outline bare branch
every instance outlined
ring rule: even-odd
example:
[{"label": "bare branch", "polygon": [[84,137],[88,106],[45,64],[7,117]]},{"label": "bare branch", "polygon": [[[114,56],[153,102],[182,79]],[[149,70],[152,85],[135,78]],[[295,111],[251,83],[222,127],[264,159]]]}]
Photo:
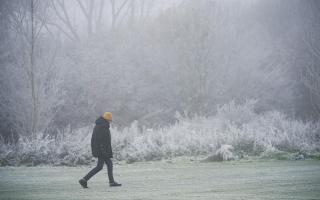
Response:
[{"label": "bare branch", "polygon": [[[60,1],[61,0],[52,0],[51,2],[55,12],[60,20],[63,22],[70,31],[75,39],[80,40],[80,39],[76,31],[72,25],[70,21],[70,19],[65,7],[64,0]],[[64,17],[61,15],[55,4],[56,1],[62,10]]]},{"label": "bare branch", "polygon": [[[63,33],[71,40],[75,40],[76,39],[62,28],[62,27],[55,23],[51,22],[48,22],[46,23],[55,27],[61,31]],[[47,25],[45,25],[46,27],[46,29],[48,29]]]},{"label": "bare branch", "polygon": [[78,3],[80,7],[87,19],[89,18],[89,14],[84,7],[84,6],[80,0],[77,0]]},{"label": "bare branch", "polygon": [[78,3],[87,20],[88,26],[87,24],[88,34],[90,37],[92,33],[92,18],[94,6],[94,0],[89,1],[89,7],[87,11],[84,6],[81,1],[82,0],[77,0]]},{"label": "bare branch", "polygon": [[128,0],[124,0],[118,9],[117,10],[115,0],[110,0],[112,12],[112,28],[114,28],[118,19],[119,16],[121,12],[125,6],[128,2]]},{"label": "bare branch", "polygon": [[100,7],[98,17],[96,21],[96,30],[97,32],[100,27],[101,25],[101,20],[104,7],[105,0],[101,0],[100,3],[99,9]]}]

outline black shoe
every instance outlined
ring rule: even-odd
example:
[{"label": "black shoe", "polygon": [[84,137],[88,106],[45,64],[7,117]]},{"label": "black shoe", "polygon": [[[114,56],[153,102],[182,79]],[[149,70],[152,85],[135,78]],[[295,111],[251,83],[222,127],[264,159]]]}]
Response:
[{"label": "black shoe", "polygon": [[116,182],[111,182],[113,183],[109,183],[110,188],[111,187],[115,187],[123,185]]},{"label": "black shoe", "polygon": [[79,183],[83,188],[88,188],[87,185],[87,181],[85,179],[81,179],[80,178]]}]

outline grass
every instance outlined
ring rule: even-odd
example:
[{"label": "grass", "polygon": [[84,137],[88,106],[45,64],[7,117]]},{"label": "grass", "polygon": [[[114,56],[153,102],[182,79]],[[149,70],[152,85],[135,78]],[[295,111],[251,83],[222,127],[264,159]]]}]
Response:
[{"label": "grass", "polygon": [[89,171],[91,167],[4,167],[0,168],[0,199],[6,200],[8,199],[31,200],[44,199],[48,200],[75,199],[79,200],[84,199],[137,199],[226,199],[319,199],[320,193],[320,161],[315,160],[295,161],[240,161],[204,163],[193,161],[182,160],[171,162],[167,161],[147,162],[143,162],[131,164],[115,164],[115,179],[124,185],[118,188],[111,188],[107,186],[107,172],[106,168],[90,180],[89,185],[89,189],[82,189],[77,181]]}]

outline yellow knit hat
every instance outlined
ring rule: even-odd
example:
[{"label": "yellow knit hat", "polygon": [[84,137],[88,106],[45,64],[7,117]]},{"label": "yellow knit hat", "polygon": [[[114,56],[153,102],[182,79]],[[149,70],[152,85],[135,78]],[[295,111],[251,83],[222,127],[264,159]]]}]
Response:
[{"label": "yellow knit hat", "polygon": [[105,112],[103,115],[103,117],[105,120],[112,121],[112,113],[110,112]]}]

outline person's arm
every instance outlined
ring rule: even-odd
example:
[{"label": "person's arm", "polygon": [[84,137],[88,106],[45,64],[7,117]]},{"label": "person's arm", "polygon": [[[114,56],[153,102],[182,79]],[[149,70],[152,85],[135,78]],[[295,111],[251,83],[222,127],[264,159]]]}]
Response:
[{"label": "person's arm", "polygon": [[106,150],[108,154],[108,156],[112,158],[113,156],[112,148],[111,143],[111,136],[109,128],[107,130],[107,143],[106,147],[107,149]]},{"label": "person's arm", "polygon": [[105,156],[107,151],[105,141],[105,134],[103,133],[103,129],[102,131],[100,126],[100,129],[98,133],[97,134],[96,141],[97,139],[97,146],[99,150],[99,154],[102,156]]}]

